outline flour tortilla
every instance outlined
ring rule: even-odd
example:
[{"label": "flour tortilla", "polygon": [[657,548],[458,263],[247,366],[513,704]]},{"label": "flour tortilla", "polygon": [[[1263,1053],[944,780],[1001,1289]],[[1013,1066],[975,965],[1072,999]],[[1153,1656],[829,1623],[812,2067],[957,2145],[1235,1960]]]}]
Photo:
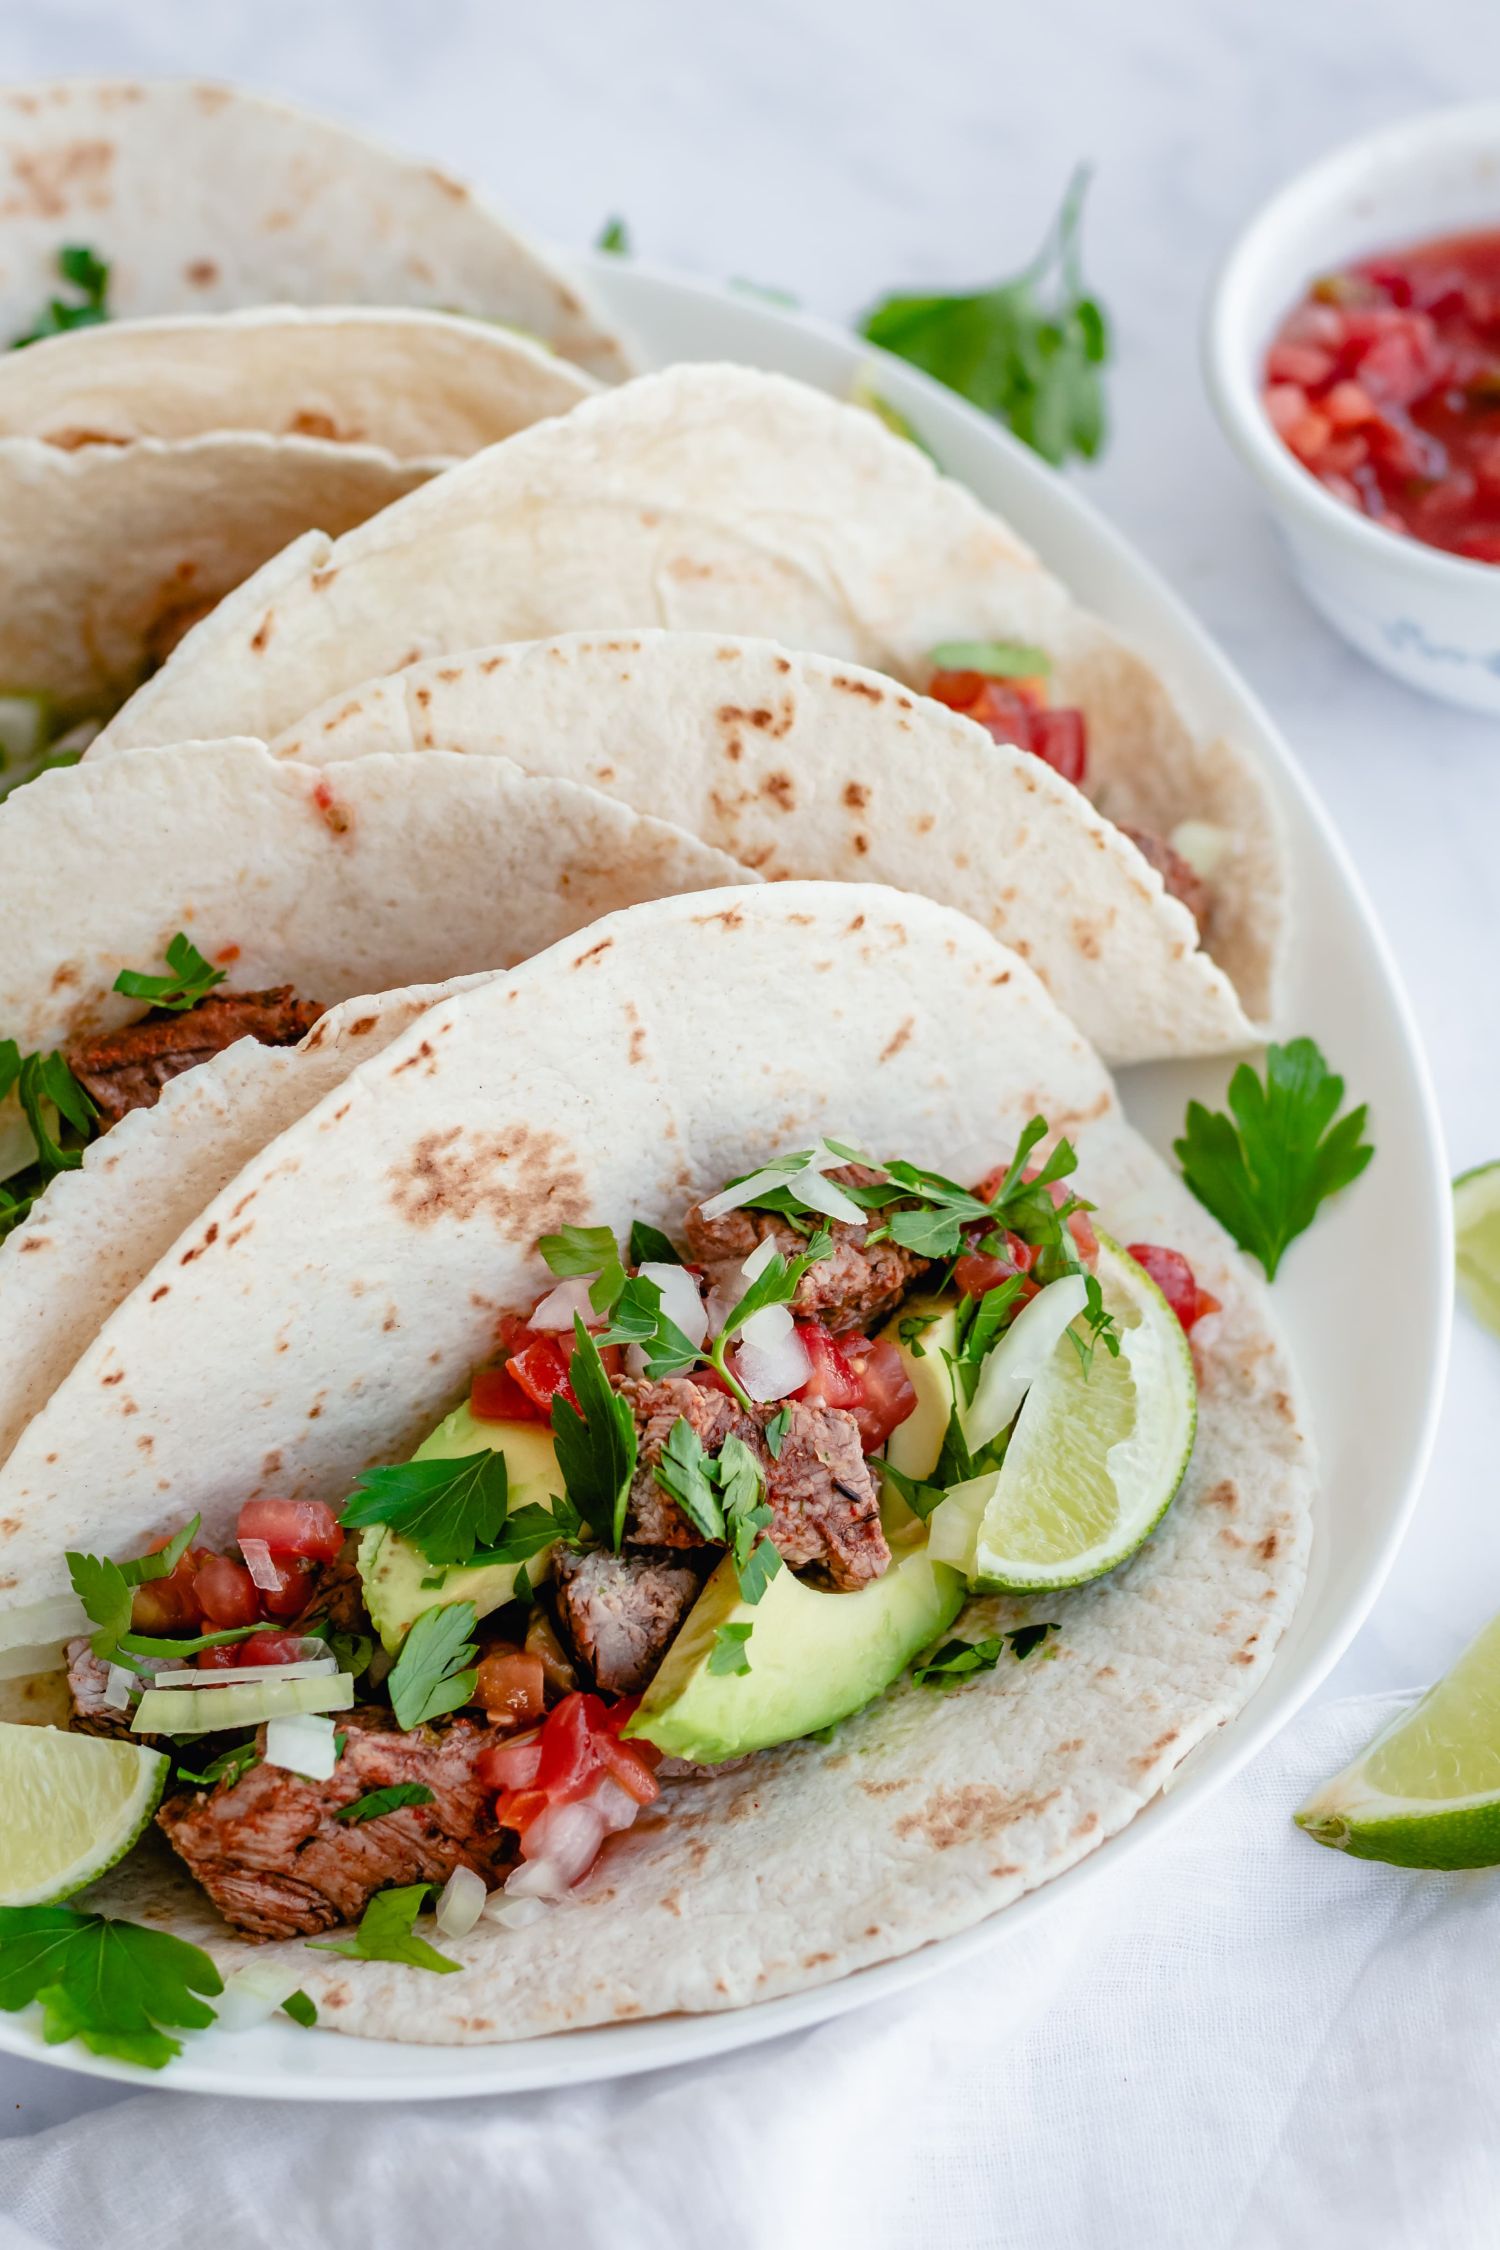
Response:
[{"label": "flour tortilla", "polygon": [[93,1899],[207,1942],[223,1962],[292,1960],[325,2025],[366,2035],[468,2044],[681,2010],[716,2010],[816,1985],[970,1925],[1096,1848],[1155,1795],[1190,1748],[1236,1712],[1262,1676],[1304,1578],[1313,1471],[1293,1378],[1265,1299],[1222,1233],[1125,1122],[1105,1071],[1018,958],[957,913],[881,887],[788,884],[659,902],[611,917],[520,969],[433,1009],[255,1161],[115,1314],[0,1471],[0,1567],[30,1597],[59,1588],[63,1544],[123,1547],[201,1507],[208,1540],[227,1536],[241,1500],[268,1487],[336,1500],[370,1460],[399,1457],[456,1397],[491,1344],[496,1311],[527,1302],[544,1278],[534,1239],[564,1221],[675,1225],[690,1200],[757,1159],[830,1131],[971,1177],[1007,1150],[1038,1107],[1079,1146],[1081,1179],[1117,1236],[1179,1245],[1225,1310],[1199,1333],[1202,1385],[1197,1448],[1181,1495],[1146,1549],[1110,1580],[1054,1601],[975,1604],[968,1631],[1045,1615],[1061,1624],[1051,1661],[1009,1662],[944,1697],[903,1685],[823,1742],[792,1744],[705,1783],[674,1783],[563,1906],[520,1932],[487,1921],[448,1946],[467,1973],[450,1977],[233,1940],[178,1868],[144,1853]]},{"label": "flour tortilla", "polygon": [[425,480],[439,464],[401,460],[379,448],[257,433],[220,433],[172,443],[155,440],[69,452],[29,437],[0,440],[0,693],[49,696],[64,721],[102,716],[119,705],[191,622],[309,526],[351,528]]},{"label": "flour tortilla", "polygon": [[578,403],[596,387],[578,368],[510,330],[444,313],[352,307],[310,310],[276,306],[223,315],[189,314],[82,328],[0,357],[0,437],[32,437],[69,451],[151,438],[180,440],[233,430],[378,446],[403,461],[463,457]]},{"label": "flour tortilla", "polygon": [[1076,1026],[1113,1064],[1236,1049],[1256,1038],[1226,975],[1199,946],[1195,921],[1128,840],[1038,757],[998,744],[971,721],[861,668],[725,635],[650,633],[570,636],[426,661],[339,695],[271,745],[276,753],[324,763],[385,751],[506,754],[528,770],[562,775],[683,825],[767,876],[885,881],[963,910],[1023,955]]},{"label": "flour tortilla", "polygon": [[342,126],[244,89],[193,82],[77,79],[0,91],[0,345],[28,331],[59,284],[56,253],[67,244],[85,244],[110,263],[110,309],[117,318],[284,303],[413,306],[463,312],[518,327],[607,381],[630,372],[629,351],[568,273],[465,186],[427,163],[404,156]]},{"label": "flour tortilla", "polygon": [[283,554],[198,627],[101,736],[93,751],[234,731],[273,738],[340,691],[418,659],[566,631],[656,626],[759,634],[925,684],[933,648],[946,641],[995,638],[1039,646],[1051,656],[1053,700],[1087,713],[1091,795],[1109,819],[1167,835],[1186,818],[1224,827],[1232,846],[1218,871],[1208,945],[1255,1023],[1272,1020],[1285,917],[1284,847],[1263,778],[1226,744],[1199,740],[1148,663],[1081,608],[1006,526],[869,413],[782,377],[737,367],[687,365],[649,376],[490,450],[338,542],[309,538]]},{"label": "flour tortilla", "polygon": [[[55,1179],[27,1221],[0,1244],[0,1459],[118,1302],[244,1163],[431,1003],[435,983],[507,968],[615,905],[755,876],[699,840],[564,779],[524,774],[508,760],[373,758],[329,772],[273,761],[260,744],[227,742],[48,773],[0,807],[0,1035],[41,1051],[139,1017],[144,1006],[111,990],[120,969],[158,966],[170,937],[184,929],[210,960],[233,955],[228,988],[249,991],[283,983],[332,1008],[299,1048],[270,1050],[247,1041],[175,1080],[154,1110],[130,1115],[90,1147],[82,1168]],[[0,1108],[0,1137],[24,1130],[13,1100]]]}]

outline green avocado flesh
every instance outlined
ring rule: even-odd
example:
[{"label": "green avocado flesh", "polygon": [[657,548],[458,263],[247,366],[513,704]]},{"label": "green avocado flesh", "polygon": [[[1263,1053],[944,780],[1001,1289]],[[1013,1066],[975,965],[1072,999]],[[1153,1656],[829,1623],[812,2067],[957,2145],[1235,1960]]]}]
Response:
[{"label": "green avocado flesh", "polygon": [[[426,1609],[472,1600],[478,1618],[512,1600],[520,1564],[496,1564],[478,1567],[451,1566],[441,1573],[416,1547],[385,1526],[372,1526],[361,1534],[359,1568],[371,1621],[387,1652],[396,1652],[416,1619]],[[487,1449],[505,1454],[511,1511],[534,1504],[548,1508],[561,1483],[550,1427],[537,1422],[476,1419],[467,1401],[447,1417],[416,1451],[416,1460],[464,1458]],[[530,1582],[536,1584],[550,1569],[552,1549],[542,1549],[525,1564]],[[441,1575],[442,1585],[426,1583]]]},{"label": "green avocado flesh", "polygon": [[[912,1413],[892,1433],[886,1447],[886,1457],[901,1474],[921,1481],[930,1477],[937,1465],[955,1401],[952,1362],[957,1353],[957,1301],[952,1298],[912,1300],[882,1333],[896,1345],[918,1398]],[[916,1328],[918,1319],[928,1324]]]},{"label": "green avocado flesh", "polygon": [[[665,1753],[711,1764],[814,1733],[850,1715],[882,1693],[917,1654],[950,1626],[966,1597],[960,1573],[929,1558],[924,1537],[896,1548],[885,1575],[857,1593],[821,1592],[783,1568],[754,1607],[741,1600],[732,1561],[727,1557],[711,1575],[624,1733],[651,1742]],[[715,1673],[708,1668],[720,1626],[748,1625],[748,1673]]]}]

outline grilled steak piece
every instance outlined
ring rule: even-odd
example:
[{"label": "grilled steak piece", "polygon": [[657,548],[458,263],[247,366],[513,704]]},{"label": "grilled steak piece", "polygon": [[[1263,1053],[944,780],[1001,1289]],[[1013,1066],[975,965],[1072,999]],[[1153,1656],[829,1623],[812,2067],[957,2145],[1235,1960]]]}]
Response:
[{"label": "grilled steak piece", "polygon": [[341,1632],[358,1632],[365,1629],[366,1613],[357,1559],[359,1546],[358,1537],[350,1537],[337,1558],[314,1568],[307,1579],[311,1590],[305,1606],[286,1631],[305,1634],[322,1622]]},{"label": "grilled steak piece", "polygon": [[297,1044],[324,1012],[317,1004],[300,999],[289,985],[258,992],[214,993],[185,1011],[154,1010],[134,1024],[74,1043],[66,1052],[67,1064],[93,1100],[105,1125],[113,1124],[131,1110],[154,1106],[164,1086],[174,1077],[247,1036],[272,1047]]},{"label": "grilled steak piece", "polygon": [[[880,1522],[878,1491],[851,1413],[795,1400],[761,1406],[749,1415],[730,1397],[679,1377],[658,1381],[624,1381],[617,1387],[630,1405],[639,1431],[638,1465],[632,1487],[625,1537],[633,1545],[679,1548],[705,1545],[701,1534],[657,1481],[654,1472],[677,1418],[687,1418],[708,1453],[717,1454],[730,1434],[739,1436],[757,1457],[773,1519],[768,1533],[790,1567],[821,1566],[836,1587],[851,1591],[882,1574],[891,1559]],[[786,1406],[790,1416],[777,1459],[772,1457],[764,1437],[765,1426]]]},{"label": "grilled steak piece", "polygon": [[88,1636],[68,1641],[66,1648],[67,1685],[72,1708],[72,1731],[95,1735],[140,1740],[145,1738],[131,1736],[131,1710],[113,1708],[104,1700],[109,1668],[106,1662],[94,1654]]},{"label": "grilled steak piece", "polygon": [[599,1689],[616,1694],[637,1693],[648,1684],[698,1592],[701,1580],[691,1565],[665,1552],[618,1554],[599,1548],[584,1553],[562,1548],[553,1567],[560,1618],[576,1650],[592,1670]]},{"label": "grilled steak piece", "polygon": [[1152,832],[1121,824],[1121,832],[1132,841],[1145,859],[1161,876],[1167,892],[1187,906],[1201,930],[1206,926],[1212,904],[1212,893],[1209,885],[1170,843]]},{"label": "grilled steak piece", "polygon": [[[508,1739],[506,1731],[461,1715],[403,1733],[383,1707],[361,1707],[338,1716],[346,1742],[332,1778],[320,1783],[278,1767],[258,1763],[233,1784],[218,1783],[210,1790],[179,1790],[166,1799],[156,1817],[168,1840],[229,1923],[244,1936],[265,1939],[312,1935],[358,1917],[376,1890],[419,1882],[442,1883],[459,1863],[472,1868],[493,1888],[501,1880],[515,1840],[496,1828],[489,1798],[472,1776],[478,1752]],[[432,1791],[432,1800],[352,1824],[338,1820],[337,1810],[372,1790],[401,1782],[420,1782]]]},{"label": "grilled steak piece", "polygon": [[[832,1253],[803,1274],[791,1306],[800,1317],[821,1319],[833,1332],[868,1329],[894,1309],[929,1262],[888,1239],[869,1246],[866,1226],[821,1220],[833,1237]],[[705,1220],[698,1205],[691,1207],[681,1227],[691,1260],[705,1267],[728,1296],[739,1298],[745,1285],[737,1270],[765,1238],[772,1238],[781,1254],[789,1259],[806,1250],[806,1239],[780,1215],[748,1208],[733,1210],[714,1220]],[[846,1165],[830,1171],[827,1177],[837,1185],[866,1185],[880,1178],[879,1173],[862,1165]]]}]

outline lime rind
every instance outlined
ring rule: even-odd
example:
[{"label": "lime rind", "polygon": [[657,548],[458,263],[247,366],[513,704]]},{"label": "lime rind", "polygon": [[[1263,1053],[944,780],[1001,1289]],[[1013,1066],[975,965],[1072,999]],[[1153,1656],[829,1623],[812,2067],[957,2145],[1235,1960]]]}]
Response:
[{"label": "lime rind", "polygon": [[143,1744],[6,1723],[0,1726],[0,1801],[5,1807],[0,1828],[0,1906],[55,1904],[86,1888],[126,1856],[148,1826],[161,1799],[169,1768],[168,1758]]},{"label": "lime rind", "polygon": [[1453,1183],[1457,1287],[1474,1315],[1495,1333],[1500,1333],[1500,1160],[1474,1167],[1458,1176]]},{"label": "lime rind", "polygon": [[[1120,1325],[1122,1349],[1117,1359],[1098,1346],[1087,1378],[1069,1340],[1064,1337],[1023,1406],[976,1543],[973,1584],[982,1592],[1034,1593],[1067,1590],[1115,1570],[1145,1542],[1170,1506],[1186,1472],[1196,1433],[1197,1401],[1191,1349],[1175,1314],[1145,1271],[1107,1236],[1101,1235],[1098,1272],[1105,1303]],[[1050,1473],[1061,1459],[1071,1468],[1072,1488],[1064,1491]],[[1070,1528],[1088,1541],[1067,1548]]]}]

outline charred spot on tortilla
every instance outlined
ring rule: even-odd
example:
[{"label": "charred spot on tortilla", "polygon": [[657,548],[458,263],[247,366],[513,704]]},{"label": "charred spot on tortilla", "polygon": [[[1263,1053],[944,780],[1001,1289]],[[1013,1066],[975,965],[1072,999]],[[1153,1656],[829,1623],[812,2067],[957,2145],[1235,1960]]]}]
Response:
[{"label": "charred spot on tortilla", "polygon": [[761,786],[761,793],[773,799],[784,812],[792,812],[796,805],[795,787],[791,775],[778,770],[764,777]]},{"label": "charred spot on tortilla", "polygon": [[571,1149],[550,1132],[521,1126],[508,1135],[479,1132],[467,1135],[461,1125],[426,1133],[417,1142],[406,1166],[390,1173],[393,1205],[402,1219],[418,1227],[449,1220],[460,1223],[486,1217],[506,1239],[529,1245],[565,1224],[581,1222],[587,1215],[587,1194],[583,1172]]},{"label": "charred spot on tortilla", "polygon": [[325,779],[319,780],[312,793],[312,801],[332,834],[341,836],[349,832],[353,824],[353,816],[349,809],[335,797],[330,783]]},{"label": "charred spot on tortilla", "polygon": [[27,1234],[21,1237],[18,1246],[18,1254],[29,1254],[48,1247],[50,1238],[41,1235]]},{"label": "charred spot on tortilla", "polygon": [[893,1060],[909,1042],[915,1027],[915,1018],[908,1016],[903,1020],[880,1053],[879,1059],[882,1064]]},{"label": "charred spot on tortilla", "polygon": [[842,801],[850,810],[862,810],[869,804],[870,793],[868,785],[852,780],[846,784],[842,793]]},{"label": "charred spot on tortilla", "polygon": [[613,945],[613,939],[606,938],[597,942],[574,959],[572,966],[575,970],[602,957]]},{"label": "charred spot on tortilla", "polygon": [[[257,653],[263,653],[270,641],[274,627],[275,610],[267,610],[250,641],[250,649]],[[317,583],[316,574],[313,583]]]},{"label": "charred spot on tortilla", "polygon": [[833,675],[832,685],[837,689],[863,698],[876,705],[884,701],[884,691],[871,682],[855,679],[841,675]]},{"label": "charred spot on tortilla", "polygon": [[416,1050],[395,1066],[392,1075],[397,1076],[406,1071],[433,1057],[434,1050],[430,1042],[424,1038],[419,1044]]}]

